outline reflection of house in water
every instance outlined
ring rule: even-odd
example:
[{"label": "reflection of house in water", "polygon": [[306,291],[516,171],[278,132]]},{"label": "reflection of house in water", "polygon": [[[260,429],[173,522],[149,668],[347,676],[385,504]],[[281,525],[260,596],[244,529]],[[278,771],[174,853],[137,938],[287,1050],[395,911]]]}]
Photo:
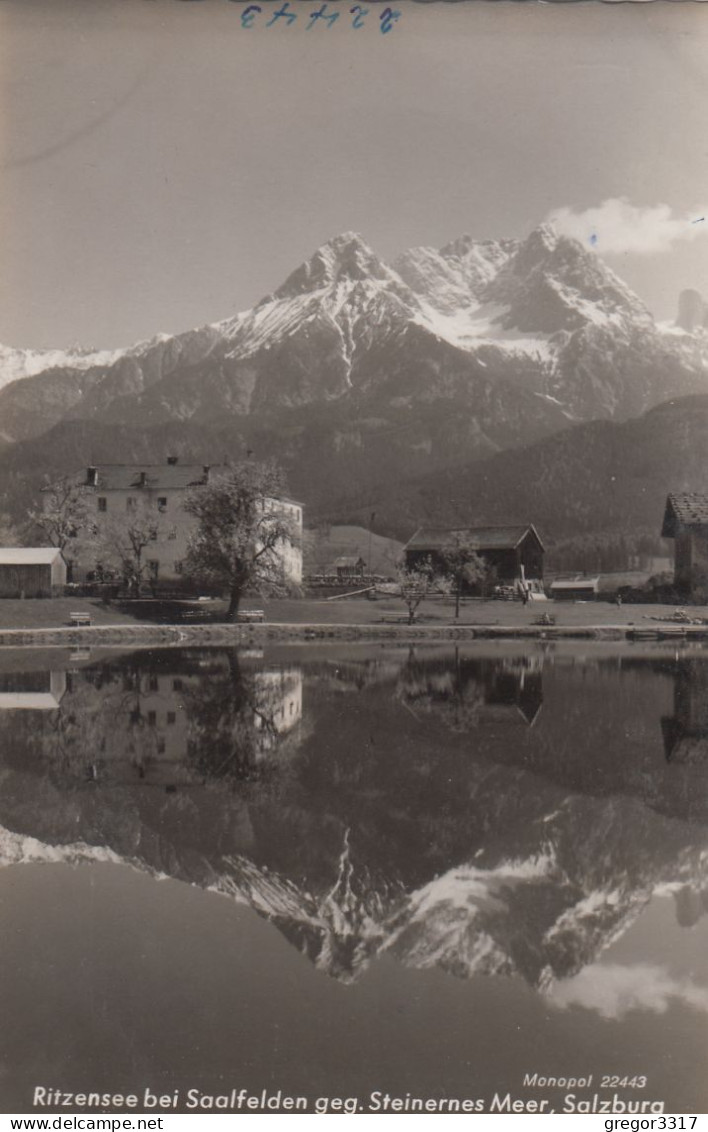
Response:
[{"label": "reflection of house in water", "polygon": [[674,681],[674,714],[670,717],[663,717],[661,721],[666,758],[668,762],[688,764],[699,762],[708,763],[708,662],[694,658],[680,660],[676,665]]},{"label": "reflection of house in water", "polygon": [[0,710],[14,710],[18,709],[48,711],[58,709],[67,687],[66,671],[61,670],[26,672],[0,672]]},{"label": "reflection of house in water", "polygon": [[293,733],[302,716],[302,674],[300,668],[245,669],[224,652],[186,657],[167,668],[148,657],[130,660],[110,668],[104,665],[90,666],[70,675],[69,692],[61,708],[65,747],[71,751],[71,765],[85,779],[113,785],[141,784],[171,788],[202,785],[210,777],[202,755],[218,743],[225,763],[232,754],[255,761],[272,753],[287,734]]},{"label": "reflection of house in water", "polygon": [[302,720],[303,686],[303,677],[301,668],[275,668],[257,671],[253,676],[255,692],[253,709],[255,726],[260,732],[260,750],[256,750],[256,755],[269,753],[276,744],[279,738],[291,732]]},{"label": "reflection of house in water", "polygon": [[400,687],[406,702],[421,704],[435,710],[448,707],[452,710],[464,708],[466,723],[521,723],[533,726],[543,703],[542,657],[529,657],[494,659],[458,658],[452,663],[412,663],[402,671]]}]

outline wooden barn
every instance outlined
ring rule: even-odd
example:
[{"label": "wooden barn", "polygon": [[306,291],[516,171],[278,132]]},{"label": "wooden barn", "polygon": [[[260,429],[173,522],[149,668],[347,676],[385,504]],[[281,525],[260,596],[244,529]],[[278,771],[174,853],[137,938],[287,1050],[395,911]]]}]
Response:
[{"label": "wooden barn", "polygon": [[0,548],[0,598],[42,598],[62,594],[67,578],[66,563],[59,549],[54,547],[30,548]]},{"label": "wooden barn", "polygon": [[669,493],[666,503],[661,537],[674,540],[674,586],[678,593],[687,598],[703,596],[708,589],[708,494],[691,492]]},{"label": "wooden barn", "polygon": [[362,557],[348,556],[342,556],[337,559],[334,564],[334,571],[340,579],[360,578],[363,577],[366,571],[366,562]]},{"label": "wooden barn", "polygon": [[529,581],[543,578],[544,546],[534,526],[530,524],[523,526],[495,526],[447,529],[437,528],[420,528],[405,547],[405,560],[408,568],[415,568],[429,560],[436,572],[445,573],[445,550],[456,542],[472,548],[484,561],[489,570],[501,584],[513,584],[523,577]]}]

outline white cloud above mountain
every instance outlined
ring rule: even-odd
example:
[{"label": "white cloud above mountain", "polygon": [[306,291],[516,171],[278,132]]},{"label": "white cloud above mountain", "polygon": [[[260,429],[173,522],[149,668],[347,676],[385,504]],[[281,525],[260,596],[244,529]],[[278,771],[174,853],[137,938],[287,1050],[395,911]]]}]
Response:
[{"label": "white cloud above mountain", "polygon": [[678,244],[702,238],[708,233],[708,210],[697,209],[685,215],[679,215],[669,205],[662,203],[649,206],[639,206],[624,198],[610,198],[595,206],[578,212],[566,206],[553,210],[547,218],[560,233],[573,237],[602,254],[624,254],[649,255],[669,252]]}]

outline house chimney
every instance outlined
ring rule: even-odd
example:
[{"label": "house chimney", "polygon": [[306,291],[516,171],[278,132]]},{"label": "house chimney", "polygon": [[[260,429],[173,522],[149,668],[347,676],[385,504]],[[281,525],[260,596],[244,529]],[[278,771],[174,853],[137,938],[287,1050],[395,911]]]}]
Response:
[{"label": "house chimney", "polygon": [[87,484],[90,486],[96,486],[98,481],[98,470],[96,466],[88,466],[87,471]]},{"label": "house chimney", "polygon": [[167,464],[170,466],[175,466],[178,462],[178,455],[167,455]]}]

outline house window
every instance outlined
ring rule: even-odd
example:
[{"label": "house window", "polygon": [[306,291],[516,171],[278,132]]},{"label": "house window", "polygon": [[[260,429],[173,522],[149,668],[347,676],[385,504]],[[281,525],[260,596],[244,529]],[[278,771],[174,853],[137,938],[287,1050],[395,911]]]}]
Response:
[{"label": "house window", "polygon": [[174,691],[183,691],[183,682],[181,678],[174,678],[172,686]]},{"label": "house window", "polygon": [[107,512],[107,497],[98,497],[97,502],[97,508],[99,512]]},{"label": "house window", "polygon": [[167,497],[158,497],[157,504],[159,512],[165,512],[167,509],[167,501],[168,503]]},{"label": "house window", "polygon": [[148,725],[153,727],[156,726],[157,718],[156,711],[152,710],[147,713],[147,719]]},{"label": "house window", "polygon": [[148,690],[151,692],[156,692],[159,690],[158,677],[155,675],[151,675],[148,680]]},{"label": "house window", "polygon": [[167,711],[167,725],[174,725],[176,722],[176,713],[173,711]]},{"label": "house window", "polygon": [[158,754],[164,754],[166,750],[166,744],[164,738],[158,738],[157,750]]},{"label": "house window", "polygon": [[157,541],[158,537],[158,532],[157,528],[153,527],[150,531],[150,540],[153,541]]},{"label": "house window", "polygon": [[151,580],[155,580],[158,578],[159,570],[159,560],[149,560],[147,564],[148,566],[149,576]]},{"label": "house window", "polygon": [[174,562],[174,570],[175,574],[183,574],[183,564],[181,560]]},{"label": "house window", "polygon": [[176,527],[172,527],[168,533],[168,540],[176,540],[177,536],[177,531]]},{"label": "house window", "polygon": [[135,497],[130,496],[126,498],[126,511],[132,512],[136,510],[137,501]]}]

